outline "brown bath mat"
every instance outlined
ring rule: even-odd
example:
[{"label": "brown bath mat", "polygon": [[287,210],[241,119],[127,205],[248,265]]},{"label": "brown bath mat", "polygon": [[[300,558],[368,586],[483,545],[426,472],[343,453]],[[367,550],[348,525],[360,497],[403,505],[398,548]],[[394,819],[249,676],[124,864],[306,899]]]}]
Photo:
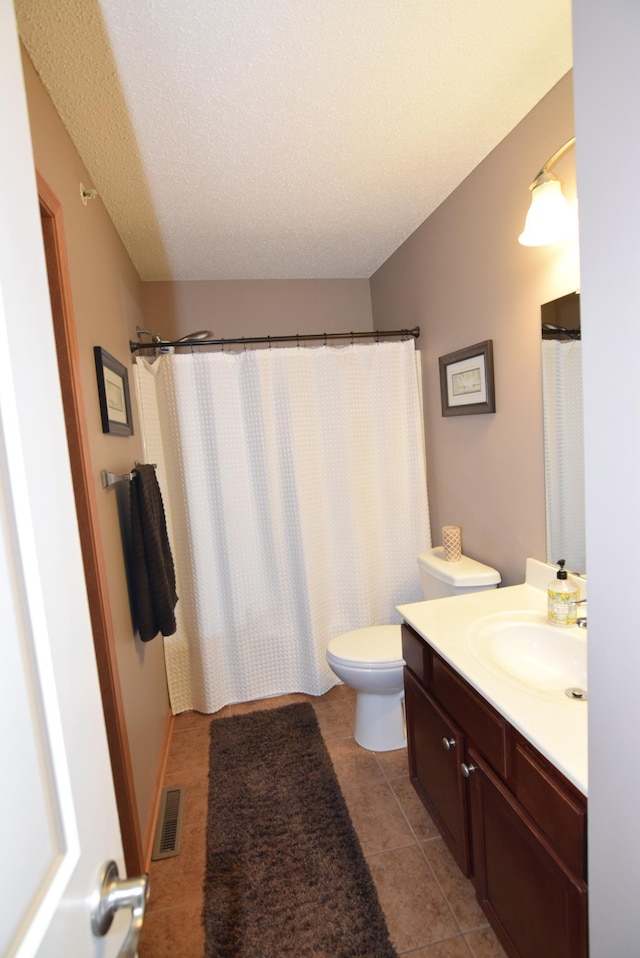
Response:
[{"label": "brown bath mat", "polygon": [[211,734],[204,920],[207,958],[396,958],[369,869],[364,858],[311,705],[302,703],[211,721]]}]

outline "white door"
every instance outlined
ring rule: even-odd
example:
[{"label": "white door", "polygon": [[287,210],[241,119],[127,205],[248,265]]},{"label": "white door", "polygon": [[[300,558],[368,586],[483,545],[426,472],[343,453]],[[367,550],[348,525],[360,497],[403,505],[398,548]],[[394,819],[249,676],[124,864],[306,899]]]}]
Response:
[{"label": "white door", "polygon": [[0,0],[0,209],[0,757],[4,863],[0,876],[0,955],[51,958],[116,958],[131,924],[132,910],[118,911],[104,937],[93,933],[90,918],[97,896],[98,875],[106,861],[115,860],[121,876],[125,872],[87,602],[57,368],[37,196],[18,43],[11,0]]}]

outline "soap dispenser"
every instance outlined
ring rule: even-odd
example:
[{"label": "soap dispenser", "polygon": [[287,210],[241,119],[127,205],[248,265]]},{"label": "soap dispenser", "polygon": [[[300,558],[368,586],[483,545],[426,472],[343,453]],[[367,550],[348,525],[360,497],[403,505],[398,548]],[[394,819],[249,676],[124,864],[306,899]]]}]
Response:
[{"label": "soap dispenser", "polygon": [[551,624],[559,626],[570,626],[576,623],[576,602],[578,594],[577,588],[568,579],[568,573],[564,567],[566,560],[558,560],[559,570],[555,578],[548,585],[548,620]]}]

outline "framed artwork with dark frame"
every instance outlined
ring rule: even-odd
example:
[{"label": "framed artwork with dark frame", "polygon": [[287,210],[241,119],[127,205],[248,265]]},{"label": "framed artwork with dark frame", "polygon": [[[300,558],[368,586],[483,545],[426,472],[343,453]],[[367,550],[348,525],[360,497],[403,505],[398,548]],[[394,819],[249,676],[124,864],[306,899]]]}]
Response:
[{"label": "framed artwork with dark frame", "polygon": [[488,340],[439,357],[442,416],[453,416],[489,413],[495,413],[495,396],[492,340]]},{"label": "framed artwork with dark frame", "polygon": [[103,433],[107,433],[121,436],[129,436],[133,433],[127,368],[100,346],[95,346],[94,353]]}]

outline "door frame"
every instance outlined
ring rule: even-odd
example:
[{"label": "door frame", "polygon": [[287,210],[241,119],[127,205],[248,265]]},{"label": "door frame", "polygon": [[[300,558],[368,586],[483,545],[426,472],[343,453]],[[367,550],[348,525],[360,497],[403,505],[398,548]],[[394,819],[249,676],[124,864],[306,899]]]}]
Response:
[{"label": "door frame", "polygon": [[132,762],[118,670],[103,548],[93,481],[81,377],[64,227],[62,205],[41,175],[36,171],[37,184],[59,373],[63,404],[82,554],[99,680],[127,875],[137,875],[145,871],[144,853],[136,801]]}]

